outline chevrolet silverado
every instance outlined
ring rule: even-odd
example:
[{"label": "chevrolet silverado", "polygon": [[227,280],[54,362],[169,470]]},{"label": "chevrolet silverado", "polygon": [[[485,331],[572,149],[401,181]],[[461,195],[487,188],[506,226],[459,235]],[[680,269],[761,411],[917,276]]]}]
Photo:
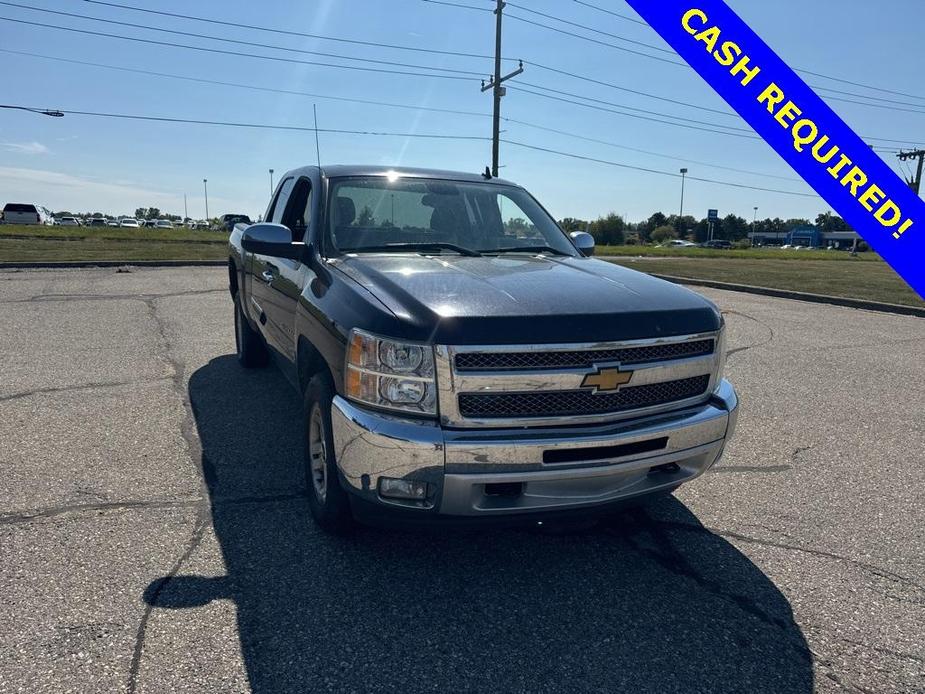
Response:
[{"label": "chevrolet silverado", "polygon": [[319,527],[336,533],[348,529],[355,519],[391,515],[431,522],[452,518],[535,519],[566,514],[586,515],[670,491],[708,470],[720,457],[737,421],[737,395],[723,375],[725,356],[724,321],[714,304],[684,288],[592,257],[595,243],[589,233],[564,233],[545,209],[521,186],[485,175],[365,166],[328,166],[298,168],[281,178],[261,224],[236,224],[231,234],[228,270],[238,359],[247,369],[275,361],[304,401],[304,464],[309,507]]}]

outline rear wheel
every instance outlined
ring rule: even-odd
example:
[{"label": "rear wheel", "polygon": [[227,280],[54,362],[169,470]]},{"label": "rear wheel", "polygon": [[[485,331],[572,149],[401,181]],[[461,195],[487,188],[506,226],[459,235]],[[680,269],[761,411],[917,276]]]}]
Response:
[{"label": "rear wheel", "polygon": [[347,492],[342,488],[338,475],[331,422],[331,408],[334,392],[330,377],[325,373],[312,378],[306,390],[304,403],[305,431],[305,471],[308,501],[314,521],[325,531],[334,534],[344,534],[352,528],[354,523]]},{"label": "rear wheel", "polygon": [[266,346],[261,336],[251,327],[243,313],[240,303],[240,292],[234,296],[234,319],[236,350],[238,361],[244,368],[255,368],[267,364],[268,354]]}]

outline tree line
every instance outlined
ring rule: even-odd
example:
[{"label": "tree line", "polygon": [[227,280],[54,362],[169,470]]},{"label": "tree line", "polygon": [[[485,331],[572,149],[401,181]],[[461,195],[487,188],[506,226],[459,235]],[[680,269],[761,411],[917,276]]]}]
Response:
[{"label": "tree line", "polygon": [[[625,221],[622,216],[612,212],[594,220],[585,220],[568,217],[558,222],[565,231],[588,231],[599,245],[617,245],[651,243],[662,243],[674,239],[684,239],[699,243],[706,241],[709,235],[709,220],[705,218],[699,220],[692,216],[665,215],[662,211],[654,213],[646,220],[634,223]],[[713,222],[713,239],[724,239],[734,242],[746,239],[749,232],[753,230],[757,233],[786,233],[797,227],[814,223],[821,231],[851,231],[850,226],[839,216],[828,212],[819,214],[813,222],[805,218],[765,218],[752,222],[732,213]]]}]

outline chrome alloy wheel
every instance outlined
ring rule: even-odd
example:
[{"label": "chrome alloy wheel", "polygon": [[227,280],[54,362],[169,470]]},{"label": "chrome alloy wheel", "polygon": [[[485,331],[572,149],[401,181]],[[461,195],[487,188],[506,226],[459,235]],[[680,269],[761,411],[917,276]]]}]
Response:
[{"label": "chrome alloy wheel", "polygon": [[321,409],[317,405],[312,408],[309,424],[309,462],[311,478],[315,493],[319,502],[324,503],[326,498],[327,486],[327,454],[324,425]]}]

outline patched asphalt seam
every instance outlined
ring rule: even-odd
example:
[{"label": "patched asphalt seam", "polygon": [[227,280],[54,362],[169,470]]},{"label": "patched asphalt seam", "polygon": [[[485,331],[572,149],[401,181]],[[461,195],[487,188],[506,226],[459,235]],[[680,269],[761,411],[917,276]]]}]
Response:
[{"label": "patched asphalt seam", "polygon": [[70,386],[41,388],[23,392],[0,396],[0,403],[29,397],[33,396],[66,392],[96,389],[153,384],[166,381],[172,379],[162,378],[134,381],[101,382],[86,384],[78,384]]},{"label": "patched asphalt seam", "polygon": [[724,315],[736,315],[755,322],[763,328],[768,331],[768,337],[764,341],[748,345],[727,350],[726,355],[727,360],[732,356],[738,353],[759,347],[766,346],[774,340],[775,334],[773,329],[768,325],[762,321],[752,316],[745,313],[733,310],[722,311]]},{"label": "patched asphalt seam", "polygon": [[659,524],[681,530],[700,533],[715,534],[728,539],[732,539],[751,544],[804,553],[818,557],[846,563],[884,579],[925,592],[925,586],[907,577],[864,562],[823,550],[765,540],[753,537],[732,531],[704,526],[697,526],[685,523],[673,521],[657,521]]},{"label": "patched asphalt seam", "polygon": [[197,290],[160,294],[149,293],[131,294],[44,294],[36,295],[26,298],[0,301],[0,304],[17,304],[39,302],[102,301],[121,301],[134,300],[147,301],[168,298],[204,295],[216,293],[227,293],[228,289],[212,289],[210,290]]},{"label": "patched asphalt seam", "polygon": [[147,626],[158,599],[161,594],[202,541],[206,527],[209,525],[209,515],[206,508],[201,508],[197,515],[196,522],[185,550],[171,568],[167,575],[157,580],[156,584],[151,590],[150,597],[147,601],[136,635],[132,658],[128,674],[127,689],[130,694],[134,694],[137,689],[139,671],[143,654]]},{"label": "patched asphalt seam", "polygon": [[[195,470],[200,484],[200,496],[205,499],[208,494],[205,461],[202,454],[201,443],[195,430],[194,414],[185,384],[185,364],[172,354],[167,322],[158,311],[156,301],[158,297],[141,297],[155,326],[159,338],[158,357],[172,370],[173,391],[183,404],[184,416],[181,426],[181,435],[186,444],[189,459]],[[143,653],[147,627],[158,597],[169,582],[179,571],[183,564],[201,542],[206,526],[212,521],[208,507],[202,504],[197,514],[197,520],[192,531],[185,550],[174,564],[167,576],[160,581],[146,605],[136,633],[133,655],[128,675],[128,691],[133,694],[137,687],[139,670]]]},{"label": "patched asphalt seam", "polygon": [[295,493],[257,496],[202,498],[138,500],[89,503],[83,504],[71,504],[0,514],[0,525],[9,525],[24,524],[68,514],[101,513],[118,511],[149,510],[167,510],[179,508],[194,508],[203,507],[222,508],[228,506],[283,503],[307,498],[304,491]]}]

